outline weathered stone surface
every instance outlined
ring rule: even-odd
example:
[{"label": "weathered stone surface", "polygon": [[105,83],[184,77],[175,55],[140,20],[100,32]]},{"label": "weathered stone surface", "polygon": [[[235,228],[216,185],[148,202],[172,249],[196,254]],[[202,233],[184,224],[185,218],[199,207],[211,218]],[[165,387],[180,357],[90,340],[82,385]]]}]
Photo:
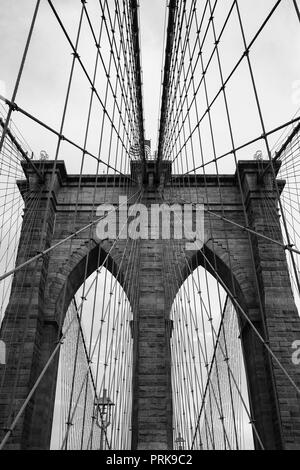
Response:
[{"label": "weathered stone surface", "polygon": [[[268,180],[268,173],[264,184],[258,183],[256,162],[239,162],[238,174],[221,176],[179,176],[164,186],[164,202],[205,203],[205,243],[203,251],[186,251],[185,240],[153,240],[129,241],[129,246],[138,243],[134,258],[130,257],[130,249],[125,251],[126,240],[118,241],[108,256],[107,268],[115,275],[119,274],[119,279],[129,298],[134,314],[133,328],[134,344],[133,415],[132,421],[133,437],[132,447],[140,449],[172,449],[172,402],[170,368],[170,308],[178,290],[194,268],[201,265],[220,279],[238,301],[244,312],[271,347],[294,381],[300,386],[299,368],[291,362],[293,340],[299,339],[300,323],[292,294],[284,250],[279,246],[248,233],[212,215],[209,211],[245,226],[245,212],[251,228],[280,241],[281,234],[277,215],[270,219],[264,208],[264,200],[267,193],[269,205],[276,215],[276,195]],[[26,275],[21,271],[15,275],[12,293],[1,330],[1,339],[9,339],[8,364],[0,367],[3,384],[0,397],[0,427],[5,429],[10,421],[8,413],[11,408],[14,413],[19,409],[59,339],[65,314],[72,297],[83,282],[85,274],[90,275],[105,259],[113,244],[110,239],[98,244],[93,231],[87,229],[69,243],[59,247],[26,270]],[[118,204],[120,195],[136,198],[137,187],[124,177],[83,175],[78,193],[79,176],[66,174],[63,162],[58,162],[49,212],[45,214],[51,171],[54,162],[46,162],[46,181],[33,230],[29,231],[25,212],[17,263],[66,237],[95,218],[97,206],[102,203]],[[300,401],[293,387],[268,354],[243,314],[238,312],[247,372],[252,413],[257,429],[267,449],[300,449]],[[12,449],[44,449],[49,448],[58,362],[56,357],[15,430],[8,447]],[[162,186],[158,192],[153,190],[144,193],[142,203],[161,203]],[[36,187],[35,176],[26,168],[31,187]],[[26,249],[30,241],[30,255]],[[25,346],[21,347],[25,333]]]}]

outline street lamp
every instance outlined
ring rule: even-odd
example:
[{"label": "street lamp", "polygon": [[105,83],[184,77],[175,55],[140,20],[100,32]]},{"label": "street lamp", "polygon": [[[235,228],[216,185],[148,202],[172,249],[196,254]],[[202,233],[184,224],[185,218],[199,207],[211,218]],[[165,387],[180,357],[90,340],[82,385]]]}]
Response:
[{"label": "street lamp", "polygon": [[103,450],[104,446],[104,439],[107,429],[111,423],[111,417],[112,407],[116,405],[112,401],[107,394],[107,389],[103,389],[103,396],[99,398],[96,404],[97,414],[97,418],[96,422],[98,426],[101,430],[100,441],[100,450]]}]

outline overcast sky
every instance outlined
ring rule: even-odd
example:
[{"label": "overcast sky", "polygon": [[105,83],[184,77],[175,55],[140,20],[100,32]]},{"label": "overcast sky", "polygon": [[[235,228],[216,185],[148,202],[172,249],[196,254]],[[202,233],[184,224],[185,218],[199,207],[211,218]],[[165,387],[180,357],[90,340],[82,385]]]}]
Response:
[{"label": "overcast sky", "polygon": [[[251,53],[255,75],[268,130],[291,119],[300,105],[300,71],[300,47],[299,24],[295,14],[292,0],[283,0],[280,6]],[[55,128],[59,127],[61,117],[63,98],[66,90],[66,82],[71,63],[70,49],[46,1],[42,1],[35,32],[17,99],[17,103]],[[152,147],[155,151],[157,137],[166,0],[140,0],[142,61],[143,67],[145,121],[146,137],[152,139]],[[1,88],[10,98],[19,65],[35,2],[34,0],[0,0],[0,74]],[[232,103],[232,116],[238,143],[242,143],[261,132],[258,123],[257,114],[247,94],[250,87],[242,67],[232,84],[232,90],[228,89],[229,97]],[[65,133],[70,138],[82,141],[85,118],[82,112],[87,101],[89,86],[79,72],[75,77],[73,92]],[[247,40],[251,39],[274,4],[276,0],[242,0],[240,4]],[[57,139],[22,116],[15,114],[14,119],[37,155],[44,148],[53,157]],[[74,38],[79,16],[81,3],[73,0],[55,0],[54,2],[72,38]],[[226,49],[220,48],[225,71],[229,71],[239,52],[239,40],[236,34],[237,26],[233,21],[225,36]],[[224,119],[220,116],[215,118],[218,148],[222,152],[227,150],[227,143],[223,137],[223,127]],[[88,41],[83,39],[81,51],[83,60],[89,69],[94,59],[94,49]],[[223,0],[216,16],[216,27],[220,27],[226,9],[231,4],[231,0]],[[63,147],[64,156],[68,165],[74,172],[78,169],[73,165],[75,152],[71,148]],[[96,23],[98,3],[94,1],[87,4]],[[258,149],[254,146],[250,151],[251,156]],[[209,83],[214,84],[213,72]],[[202,8],[203,3],[199,1],[197,7]]]}]

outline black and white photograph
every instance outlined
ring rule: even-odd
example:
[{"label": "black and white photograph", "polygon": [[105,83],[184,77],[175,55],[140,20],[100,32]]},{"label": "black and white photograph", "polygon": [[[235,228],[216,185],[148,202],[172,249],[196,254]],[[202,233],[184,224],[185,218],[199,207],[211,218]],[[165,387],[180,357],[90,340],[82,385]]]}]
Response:
[{"label": "black and white photograph", "polygon": [[199,465],[204,451],[261,451],[300,451],[300,0],[0,0],[0,448],[6,456],[23,454],[17,451],[52,451],[49,456],[65,451],[79,456],[97,450],[102,466],[138,468],[166,465]]}]

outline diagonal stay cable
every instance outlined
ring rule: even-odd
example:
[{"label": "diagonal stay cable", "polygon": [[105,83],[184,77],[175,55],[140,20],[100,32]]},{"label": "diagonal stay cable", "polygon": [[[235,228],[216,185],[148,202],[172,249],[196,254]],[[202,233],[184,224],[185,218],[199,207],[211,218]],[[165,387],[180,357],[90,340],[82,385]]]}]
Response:
[{"label": "diagonal stay cable", "polygon": [[[18,74],[14,89],[11,100],[11,104],[15,101],[18,91],[24,68],[27,56],[31,41],[33,32],[35,26],[38,13],[40,5],[40,0],[37,0],[33,16],[23,54],[20,67],[19,68]],[[0,141],[0,152],[1,152],[3,145],[7,132],[10,121],[11,115],[14,109],[13,105],[9,105],[9,109],[5,120],[3,128],[3,132]]]},{"label": "diagonal stay cable", "polygon": [[[0,282],[6,278],[14,274],[33,262],[43,257],[57,248],[68,241],[74,238],[81,233],[88,229],[92,227],[107,217],[111,213],[115,210],[111,210],[105,215],[98,218],[70,235],[47,249],[31,258],[22,264],[16,267],[10,271],[0,276]],[[129,198],[126,202],[122,203],[119,207],[121,207],[136,196],[139,192],[138,190],[134,195]]]},{"label": "diagonal stay cable", "polygon": [[130,176],[124,174],[87,150],[64,135],[36,117],[31,114],[19,106],[15,103],[0,95],[0,100],[1,100],[14,109],[12,110],[19,112],[41,126],[49,131],[55,135],[61,140],[66,142],[73,146],[79,150],[83,153],[93,158],[115,172],[128,179],[133,181]]},{"label": "diagonal stay cable", "polygon": [[274,134],[283,129],[300,121],[300,116],[299,116],[265,133],[260,135],[254,139],[250,140],[243,144],[232,149],[227,152],[200,165],[186,172],[181,175],[176,175],[172,176],[172,179],[177,179],[183,177],[212,164],[226,157],[238,152],[255,143],[261,140]]},{"label": "diagonal stay cable", "polygon": [[[202,250],[202,254],[209,266],[212,270],[217,279],[220,283],[226,292],[230,297],[230,298],[235,305],[242,314],[245,319],[259,339],[267,351],[290,382],[299,396],[300,396],[300,389],[288,372],[277,357],[270,347],[268,343],[262,336],[241,305],[237,299],[233,297],[229,289],[224,282],[216,270],[203,251]],[[175,211],[175,214],[180,221],[179,218]],[[199,246],[199,251],[203,248]],[[194,242],[197,244],[197,240]]]},{"label": "diagonal stay cable", "polygon": [[121,142],[122,146],[126,147],[120,136],[114,123],[109,115],[105,106],[98,92],[93,85],[92,79],[90,78],[89,74],[78,53],[61,19],[51,0],[48,0],[48,3],[64,34],[73,52],[74,57],[77,59],[91,87],[93,87],[93,90],[103,110],[116,134],[118,138]]},{"label": "diagonal stay cable", "polygon": [[[38,377],[35,383],[27,396],[26,400],[25,400],[0,444],[0,450],[2,450],[11,435],[19,420],[36,390],[43,378],[56,355],[67,336],[68,333],[72,325],[77,319],[77,315],[74,315],[73,319],[70,322],[62,336],[58,342],[52,353]],[[110,253],[114,247],[117,243],[119,239],[120,233],[118,237],[114,242],[106,256],[102,264],[104,266],[108,258]],[[92,288],[96,278],[95,278],[86,293],[86,296]],[[81,303],[78,307],[77,312],[80,308],[84,301],[83,298]],[[102,217],[100,220],[104,219]]]}]

